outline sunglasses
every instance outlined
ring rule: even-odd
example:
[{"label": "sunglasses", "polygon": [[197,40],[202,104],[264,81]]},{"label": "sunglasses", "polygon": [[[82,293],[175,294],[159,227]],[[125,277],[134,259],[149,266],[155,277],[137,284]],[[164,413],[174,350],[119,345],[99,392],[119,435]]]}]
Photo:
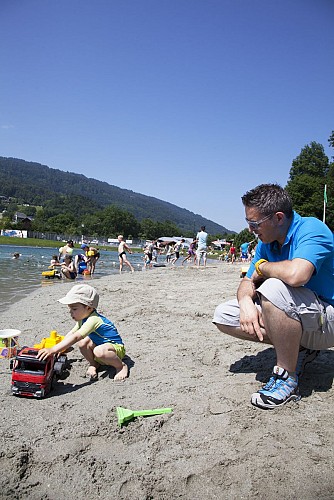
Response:
[{"label": "sunglasses", "polygon": [[258,221],[253,221],[246,218],[247,219],[245,219],[250,229],[254,231],[259,229],[259,226],[264,222],[267,220],[268,220],[274,215],[273,213],[269,215]]}]

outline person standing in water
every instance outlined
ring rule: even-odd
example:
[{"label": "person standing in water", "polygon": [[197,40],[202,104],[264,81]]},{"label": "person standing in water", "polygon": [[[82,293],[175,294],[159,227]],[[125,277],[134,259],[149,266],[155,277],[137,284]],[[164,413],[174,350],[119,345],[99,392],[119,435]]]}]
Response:
[{"label": "person standing in water", "polygon": [[127,259],[126,252],[127,251],[131,254],[132,252],[130,248],[123,239],[123,235],[119,235],[118,238],[119,243],[118,250],[118,254],[120,266],[120,275],[122,272],[123,266],[124,264],[128,266],[130,268],[131,272],[134,272],[134,269],[131,264]]}]

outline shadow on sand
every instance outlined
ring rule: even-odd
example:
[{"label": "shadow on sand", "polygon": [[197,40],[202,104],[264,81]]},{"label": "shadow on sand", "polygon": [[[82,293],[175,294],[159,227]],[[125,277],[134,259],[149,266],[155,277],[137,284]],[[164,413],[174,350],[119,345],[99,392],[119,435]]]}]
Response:
[{"label": "shadow on sand", "polygon": [[[101,365],[98,370],[99,378],[104,378],[108,377],[111,379],[113,379],[116,373],[115,369],[113,367],[105,365]],[[128,377],[130,377],[130,373],[131,369],[135,364],[135,363],[127,354],[123,359],[122,361],[128,366]]]},{"label": "shadow on sand", "polygon": [[[306,366],[304,373],[300,378],[299,388],[300,392],[303,397],[308,397],[314,392],[327,392],[333,386],[334,370],[334,351],[330,350],[322,351],[313,362]],[[254,355],[247,355],[233,363],[230,367],[229,371],[233,373],[255,373],[258,381],[266,383],[270,377],[272,368],[276,362],[275,350],[272,348],[268,348]]]}]

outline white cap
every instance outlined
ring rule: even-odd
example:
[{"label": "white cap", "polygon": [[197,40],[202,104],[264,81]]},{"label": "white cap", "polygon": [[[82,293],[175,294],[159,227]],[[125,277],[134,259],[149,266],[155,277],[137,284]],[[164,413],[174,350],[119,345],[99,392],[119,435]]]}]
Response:
[{"label": "white cap", "polygon": [[72,288],[66,295],[66,296],[58,300],[60,303],[69,305],[71,304],[80,303],[91,307],[95,309],[97,308],[99,301],[99,296],[95,288],[89,285],[85,284],[80,284],[72,287]]}]

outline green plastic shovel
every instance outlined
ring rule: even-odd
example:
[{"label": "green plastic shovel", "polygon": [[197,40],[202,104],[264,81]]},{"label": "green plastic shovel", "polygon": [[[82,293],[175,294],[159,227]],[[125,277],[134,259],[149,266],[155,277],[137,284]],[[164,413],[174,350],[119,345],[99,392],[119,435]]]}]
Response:
[{"label": "green plastic shovel", "polygon": [[136,417],[143,416],[149,416],[163,414],[172,412],[172,408],[162,408],[150,410],[133,411],[122,407],[117,407],[116,410],[118,419],[118,423],[120,427],[124,424],[132,420]]}]

